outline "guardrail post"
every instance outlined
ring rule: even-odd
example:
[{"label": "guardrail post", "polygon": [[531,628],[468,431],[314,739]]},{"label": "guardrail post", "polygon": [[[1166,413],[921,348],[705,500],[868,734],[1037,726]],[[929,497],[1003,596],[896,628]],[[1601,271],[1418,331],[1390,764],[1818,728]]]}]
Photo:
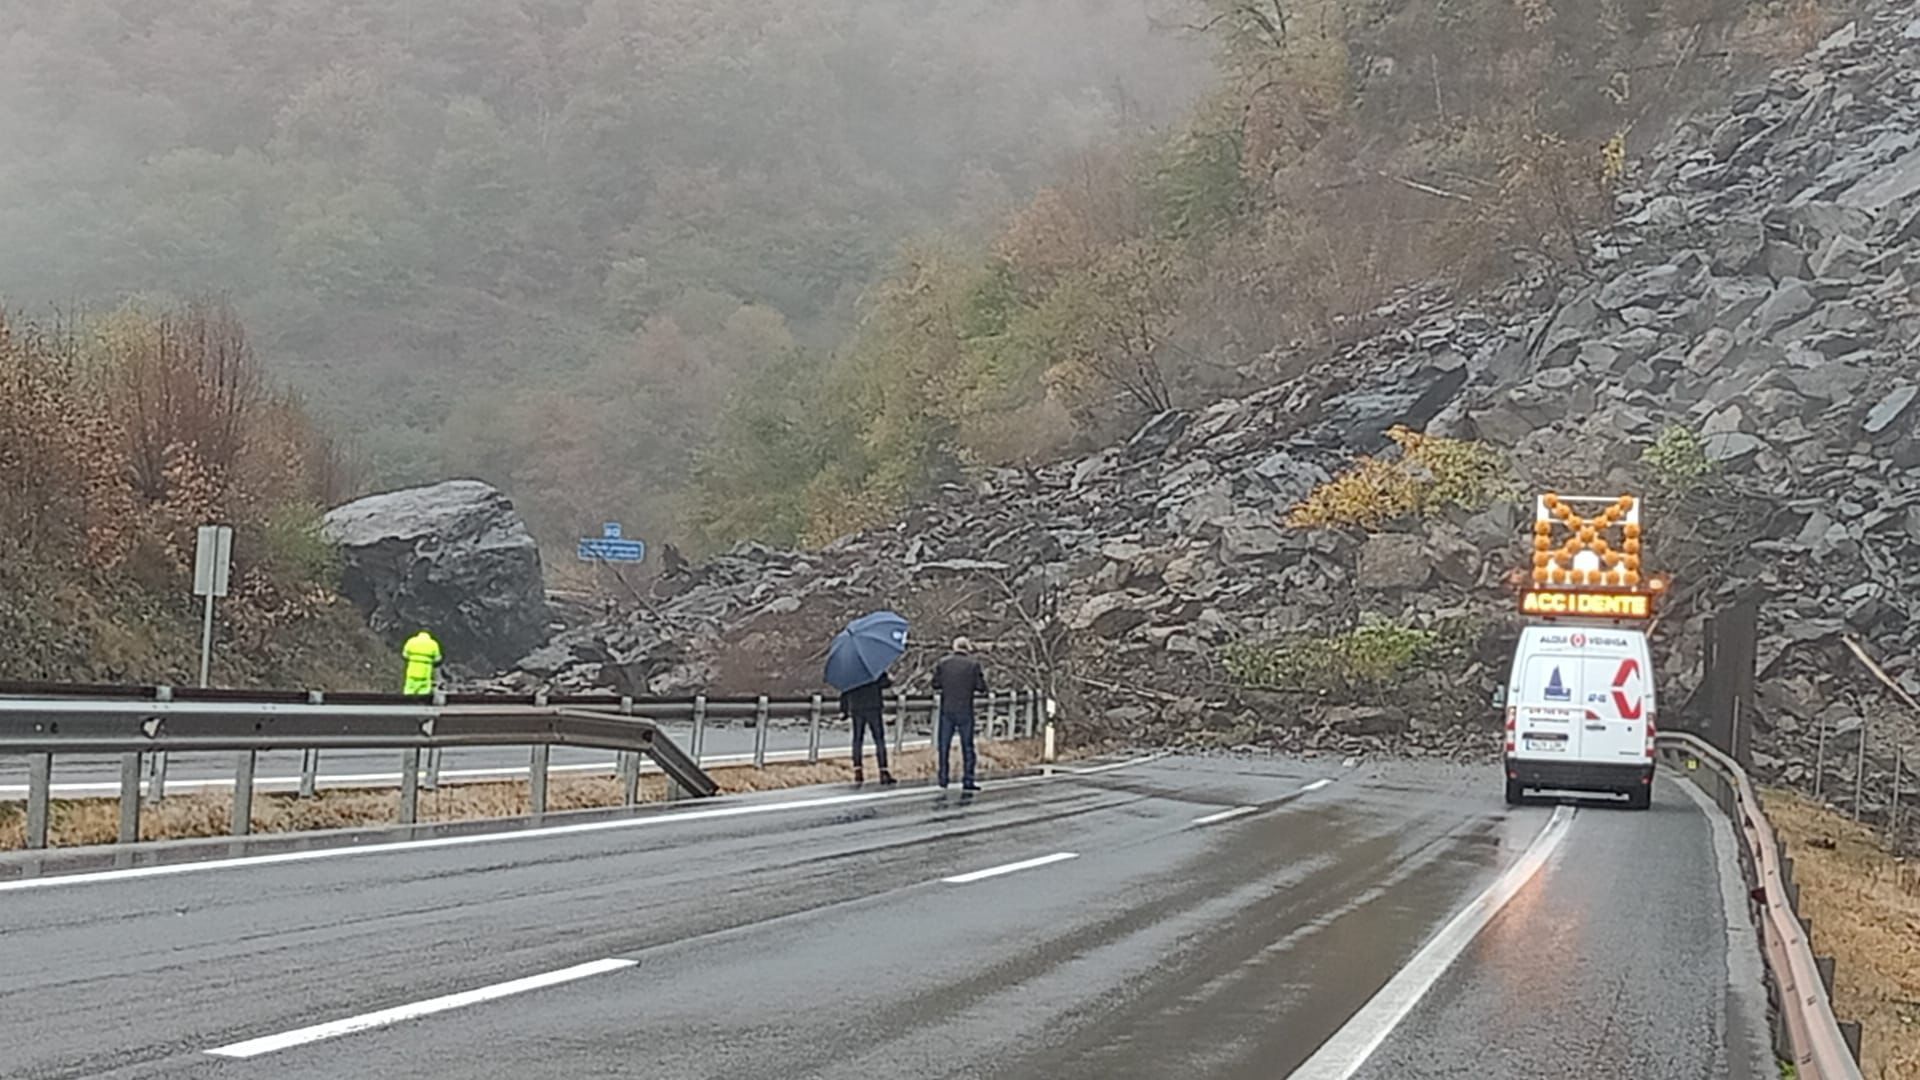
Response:
[{"label": "guardrail post", "polygon": [[413,825],[417,822],[419,783],[420,750],[415,747],[403,751],[402,758],[398,815],[398,823],[402,825]]},{"label": "guardrail post", "polygon": [[998,692],[990,690],[987,695],[984,731],[984,741],[993,741],[998,709]]},{"label": "guardrail post", "polygon": [[1821,979],[1829,995],[1833,992],[1835,973],[1835,958],[1831,956],[1815,956],[1815,964]]},{"label": "guardrail post", "polygon": [[1839,1020],[1837,1023],[1842,1037],[1856,1065],[1860,1062],[1862,1032],[1861,1024],[1857,1021]]},{"label": "guardrail post", "polygon": [[[621,752],[619,759],[619,776],[623,793],[623,805],[631,807],[637,804],[639,796],[640,755],[636,752]],[[633,698],[629,695],[622,695],[620,709],[622,716],[630,718],[634,715]]]},{"label": "guardrail post", "polygon": [[535,817],[546,813],[548,802],[548,768],[550,757],[550,747],[544,743],[532,747],[530,770],[530,810]]},{"label": "guardrail post", "polygon": [[765,767],[766,761],[769,714],[769,698],[765,695],[759,695],[756,702],[754,750],[753,754],[754,768],[759,769]]},{"label": "guardrail post", "polygon": [[704,737],[707,715],[707,698],[705,694],[696,695],[693,710],[693,728],[690,752],[696,764],[703,764]]},{"label": "guardrail post", "polygon": [[119,843],[132,843],[138,841],[140,813],[142,770],[142,755],[136,752],[123,755],[122,760],[119,827],[117,839]]},{"label": "guardrail post", "polygon": [[237,762],[233,795],[231,836],[245,836],[250,834],[254,783],[258,752],[249,750],[240,753]]},{"label": "guardrail post", "polygon": [[[168,764],[168,753],[163,750],[153,754],[152,772],[147,795],[151,801],[158,803],[164,799],[167,780]],[[169,702],[173,700],[172,687],[163,685],[155,688],[155,702]]]},{"label": "guardrail post", "polygon": [[[423,789],[429,791],[437,791],[440,784],[440,777],[442,766],[443,748],[436,746],[426,748],[424,776],[422,783]],[[443,689],[436,689],[432,695],[432,703],[435,708],[441,708],[447,705],[447,692]]]},{"label": "guardrail post", "polygon": [[[320,752],[316,747],[302,750],[302,768],[298,793],[298,797],[304,799],[313,798],[317,792],[317,778],[319,766]],[[308,704],[317,706],[325,704],[323,692],[315,690],[308,693]]]},{"label": "guardrail post", "polygon": [[816,693],[811,696],[809,728],[808,764],[818,764],[820,757],[820,741],[824,707],[822,694]]},{"label": "guardrail post", "polygon": [[908,700],[904,689],[896,689],[897,727],[894,754],[898,757],[904,755],[906,739],[908,718]]},{"label": "guardrail post", "polygon": [[52,754],[28,754],[29,784],[25,843],[28,849],[44,849],[48,843]]}]

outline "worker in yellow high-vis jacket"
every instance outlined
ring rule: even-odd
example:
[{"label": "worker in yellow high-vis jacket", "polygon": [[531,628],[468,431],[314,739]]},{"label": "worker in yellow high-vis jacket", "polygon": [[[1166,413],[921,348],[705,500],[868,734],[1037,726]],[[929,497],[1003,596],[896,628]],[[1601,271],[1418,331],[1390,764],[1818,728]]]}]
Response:
[{"label": "worker in yellow high-vis jacket", "polygon": [[404,693],[410,695],[430,695],[435,689],[435,674],[443,658],[441,647],[435,638],[425,630],[420,630],[403,645],[403,656],[405,660],[405,676]]}]

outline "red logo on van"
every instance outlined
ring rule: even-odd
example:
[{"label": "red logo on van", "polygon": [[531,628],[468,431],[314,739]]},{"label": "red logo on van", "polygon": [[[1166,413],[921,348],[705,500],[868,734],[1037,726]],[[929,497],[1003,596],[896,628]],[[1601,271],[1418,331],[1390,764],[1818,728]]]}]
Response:
[{"label": "red logo on van", "polygon": [[1640,667],[1636,658],[1628,658],[1623,660],[1612,683],[1613,688],[1612,695],[1617,712],[1625,720],[1640,720],[1643,710],[1643,702],[1638,694],[1630,702],[1624,690],[1630,680],[1637,680],[1640,674]]},{"label": "red logo on van", "polygon": [[1574,633],[1570,639],[1572,646],[1578,648],[1583,648],[1587,643],[1587,639],[1585,635],[1580,633]]}]

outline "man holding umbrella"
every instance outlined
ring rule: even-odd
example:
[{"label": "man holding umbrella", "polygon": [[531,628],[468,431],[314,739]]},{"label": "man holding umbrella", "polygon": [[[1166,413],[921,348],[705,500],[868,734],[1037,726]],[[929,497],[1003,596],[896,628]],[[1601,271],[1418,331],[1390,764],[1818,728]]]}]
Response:
[{"label": "man holding umbrella", "polygon": [[882,786],[896,783],[888,768],[884,713],[884,693],[892,684],[886,670],[905,652],[908,626],[903,616],[882,610],[853,621],[833,639],[827,657],[825,681],[840,690],[841,714],[853,720],[853,742],[854,780],[856,784],[864,781],[864,740],[869,731],[874,735],[876,761]]}]

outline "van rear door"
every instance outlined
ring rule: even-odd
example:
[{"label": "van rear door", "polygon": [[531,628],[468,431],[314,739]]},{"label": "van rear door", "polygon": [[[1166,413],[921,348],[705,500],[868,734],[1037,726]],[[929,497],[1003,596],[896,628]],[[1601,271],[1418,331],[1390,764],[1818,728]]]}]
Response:
[{"label": "van rear door", "polygon": [[1509,699],[1515,717],[1514,755],[1522,758],[1571,759],[1578,755],[1584,693],[1580,657],[1571,650],[1568,633],[1555,629],[1525,628],[1516,654]]},{"label": "van rear door", "polygon": [[1646,761],[1647,731],[1654,709],[1653,684],[1644,634],[1637,632],[1597,631],[1587,635],[1580,659],[1583,715],[1578,725],[1579,757],[1584,761],[1634,763]]}]

